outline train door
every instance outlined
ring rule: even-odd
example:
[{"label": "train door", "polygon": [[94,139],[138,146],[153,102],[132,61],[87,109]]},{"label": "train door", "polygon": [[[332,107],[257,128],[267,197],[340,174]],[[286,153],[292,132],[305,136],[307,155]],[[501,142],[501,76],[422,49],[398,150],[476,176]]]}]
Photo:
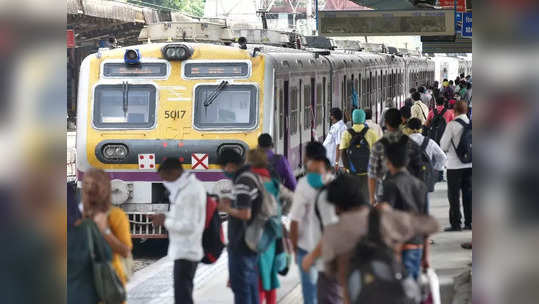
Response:
[{"label": "train door", "polygon": [[[347,77],[345,74],[343,77],[341,92],[342,90],[342,96],[340,108],[341,108],[343,112],[346,113],[346,109],[347,91],[346,85]],[[346,114],[345,115],[345,117],[347,117]]]},{"label": "train door", "polygon": [[314,141],[318,139],[315,137],[316,131],[315,133],[316,121],[316,112],[317,108],[315,102],[315,78],[311,77],[310,82],[310,99],[311,109],[309,115],[310,113],[310,125],[311,141]]},{"label": "train door", "polygon": [[302,122],[303,118],[302,120],[303,115],[301,115],[305,107],[305,105],[302,92],[303,92],[303,80],[301,79],[299,80],[298,99],[299,104],[297,118],[298,122],[299,144],[299,160],[298,167],[302,167],[303,163],[302,153],[303,151],[302,147],[303,139],[302,132],[303,134],[303,128],[304,122]]},{"label": "train door", "polygon": [[329,130],[328,122],[329,120],[329,113],[331,106],[326,100],[330,100],[326,97],[326,91],[327,93],[326,86],[326,77],[322,77],[322,86],[323,114],[322,118],[323,134],[324,139],[326,136],[326,131]]},{"label": "train door", "polygon": [[283,104],[280,110],[280,115],[282,112],[283,118],[281,122],[282,126],[281,130],[285,133],[280,135],[283,139],[284,152],[284,156],[288,159],[289,139],[290,134],[289,123],[290,123],[289,116],[289,81],[284,81],[284,87],[283,85],[284,93],[284,100],[282,97]]}]

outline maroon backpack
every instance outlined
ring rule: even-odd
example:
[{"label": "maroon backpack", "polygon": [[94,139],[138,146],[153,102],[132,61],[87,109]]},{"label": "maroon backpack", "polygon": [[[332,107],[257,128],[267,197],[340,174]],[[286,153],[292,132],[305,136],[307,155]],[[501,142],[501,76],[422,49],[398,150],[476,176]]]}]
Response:
[{"label": "maroon backpack", "polygon": [[202,244],[204,255],[201,262],[205,264],[212,264],[216,262],[220,256],[225,246],[224,235],[222,227],[222,220],[217,209],[217,202],[207,193],[206,212],[206,217],[202,240]]}]

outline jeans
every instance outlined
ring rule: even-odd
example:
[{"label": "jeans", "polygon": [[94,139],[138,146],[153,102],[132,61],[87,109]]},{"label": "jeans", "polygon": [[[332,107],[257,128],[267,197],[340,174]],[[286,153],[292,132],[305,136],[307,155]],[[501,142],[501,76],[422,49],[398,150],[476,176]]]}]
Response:
[{"label": "jeans", "polygon": [[464,225],[472,225],[472,168],[467,168],[463,169],[447,169],[448,198],[450,206],[449,211],[449,220],[452,227],[461,227],[461,223],[462,215],[460,209],[460,195],[462,192],[462,202],[464,213]]},{"label": "jeans", "polygon": [[184,304],[193,304],[193,300],[192,296],[193,290],[193,281],[198,264],[198,262],[194,262],[182,259],[174,260],[174,285],[175,303],[177,304],[181,303]]},{"label": "jeans", "polygon": [[259,304],[258,275],[256,267],[257,263],[257,254],[249,254],[233,252],[229,250],[228,255],[229,273],[230,285],[234,295],[234,304]]},{"label": "jeans", "polygon": [[409,250],[402,250],[402,262],[408,276],[412,276],[416,281],[418,278],[420,273],[422,254],[423,256],[423,249],[413,249]]},{"label": "jeans", "polygon": [[307,272],[304,271],[301,265],[304,257],[309,253],[299,247],[296,253],[296,264],[298,265],[300,273],[300,277],[304,302],[304,304],[317,304],[317,288],[318,272],[314,266]]}]

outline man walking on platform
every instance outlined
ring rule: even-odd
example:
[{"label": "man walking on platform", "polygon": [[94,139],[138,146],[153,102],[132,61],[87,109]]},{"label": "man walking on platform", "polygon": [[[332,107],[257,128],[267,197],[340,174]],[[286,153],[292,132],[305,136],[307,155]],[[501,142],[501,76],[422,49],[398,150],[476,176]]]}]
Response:
[{"label": "man walking on platform", "polygon": [[292,191],[294,191],[296,186],[296,180],[293,173],[288,160],[284,156],[279,154],[275,154],[272,150],[274,146],[273,144],[272,137],[266,133],[262,133],[258,138],[258,147],[266,153],[270,168],[269,169],[271,174],[280,181],[286,187]]},{"label": "man walking on platform", "polygon": [[445,231],[459,231],[462,229],[461,224],[462,215],[460,211],[460,195],[462,192],[462,202],[464,213],[464,229],[472,230],[472,173],[471,148],[469,152],[470,156],[469,162],[463,162],[460,153],[461,140],[465,137],[470,141],[470,148],[471,146],[471,123],[467,116],[468,108],[465,101],[458,101],[455,105],[455,119],[448,124],[442,137],[440,145],[442,149],[447,152],[448,161],[447,166],[448,198],[450,206],[449,213],[449,217],[451,226],[445,229]]},{"label": "man walking on platform", "polygon": [[198,264],[203,257],[202,238],[206,214],[206,191],[203,185],[193,174],[184,171],[180,162],[177,158],[167,158],[160,166],[158,170],[164,186],[169,192],[170,210],[166,215],[160,214],[153,216],[152,221],[154,225],[162,225],[167,229],[169,237],[168,257],[174,259],[174,285],[175,303],[193,304],[193,281]]},{"label": "man walking on platform", "polygon": [[338,153],[338,151],[342,136],[342,134],[346,131],[347,127],[343,120],[343,115],[342,111],[338,108],[332,108],[330,111],[330,119],[332,124],[323,144],[326,150],[327,157],[333,167],[338,170],[341,165],[341,162]]},{"label": "man walking on platform", "polygon": [[428,107],[421,100],[421,95],[418,91],[412,95],[412,100],[413,98],[414,102],[411,108],[411,118],[416,118],[420,119],[422,124],[424,124],[427,119],[427,114],[428,116],[429,111]]}]

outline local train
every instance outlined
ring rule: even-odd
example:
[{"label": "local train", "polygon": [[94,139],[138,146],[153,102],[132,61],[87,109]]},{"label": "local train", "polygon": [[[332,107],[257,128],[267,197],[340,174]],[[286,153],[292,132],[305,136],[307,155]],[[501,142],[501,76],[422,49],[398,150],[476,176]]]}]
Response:
[{"label": "local train", "polygon": [[431,58],[435,63],[435,80],[442,84],[443,79],[454,80],[461,74],[468,75],[472,75],[472,61],[465,57],[436,56]]},{"label": "local train", "polygon": [[435,62],[426,57],[352,51],[301,49],[258,44],[227,45],[212,43],[168,42],[164,43],[151,43],[100,51],[85,58],[80,67],[77,121],[77,167],[79,181],[90,167],[101,168],[110,174],[113,186],[113,203],[124,209],[129,217],[133,238],[165,238],[167,233],[160,227],[153,227],[148,215],[168,211],[168,196],[155,169],[164,158],[177,157],[186,170],[190,170],[209,186],[224,177],[217,164],[219,153],[226,148],[237,149],[241,154],[256,146],[258,137],[262,132],[273,135],[276,152],[285,155],[293,168],[300,172],[303,164],[303,146],[311,140],[323,140],[330,127],[329,113],[330,107],[340,107],[348,115],[354,107],[371,108],[374,120],[380,120],[384,102],[390,98],[398,105],[402,105],[411,87],[433,82],[435,78]]}]

